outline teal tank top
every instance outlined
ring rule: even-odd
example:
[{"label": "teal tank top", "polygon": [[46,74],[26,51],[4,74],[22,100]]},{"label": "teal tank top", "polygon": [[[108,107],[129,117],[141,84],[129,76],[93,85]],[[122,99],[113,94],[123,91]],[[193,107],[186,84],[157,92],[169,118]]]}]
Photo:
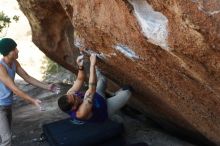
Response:
[{"label": "teal tank top", "polygon": [[[0,81],[0,106],[8,106],[12,104],[13,102],[13,92],[4,84]],[[1,64],[5,67],[7,71],[9,76],[10,76],[13,81],[14,81],[16,70],[16,65],[14,61],[11,69],[3,60],[0,60],[0,64]]]}]

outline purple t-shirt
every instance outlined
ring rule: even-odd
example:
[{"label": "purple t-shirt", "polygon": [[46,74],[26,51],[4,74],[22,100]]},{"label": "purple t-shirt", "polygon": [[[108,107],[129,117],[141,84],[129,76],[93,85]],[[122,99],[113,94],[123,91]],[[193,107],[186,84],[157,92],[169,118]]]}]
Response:
[{"label": "purple t-shirt", "polygon": [[[82,124],[86,122],[103,122],[108,119],[107,106],[106,101],[102,96],[97,93],[94,94],[93,102],[92,113],[93,113],[91,118],[87,120],[81,120],[76,117],[76,111],[72,110],[69,114],[73,120],[73,122],[78,124]],[[81,97],[82,100],[84,98],[84,94],[80,93],[75,93],[80,97]]]}]

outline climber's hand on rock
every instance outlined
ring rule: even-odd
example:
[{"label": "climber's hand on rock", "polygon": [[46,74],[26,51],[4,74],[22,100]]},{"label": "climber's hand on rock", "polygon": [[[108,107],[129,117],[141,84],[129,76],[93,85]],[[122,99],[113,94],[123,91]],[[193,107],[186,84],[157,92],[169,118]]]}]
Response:
[{"label": "climber's hand on rock", "polygon": [[81,56],[78,56],[76,61],[78,66],[81,67],[83,66],[83,63],[84,55],[79,55]]},{"label": "climber's hand on rock", "polygon": [[90,59],[90,65],[92,66],[93,64],[93,67],[96,63],[96,54],[92,53],[94,54],[91,54]]}]

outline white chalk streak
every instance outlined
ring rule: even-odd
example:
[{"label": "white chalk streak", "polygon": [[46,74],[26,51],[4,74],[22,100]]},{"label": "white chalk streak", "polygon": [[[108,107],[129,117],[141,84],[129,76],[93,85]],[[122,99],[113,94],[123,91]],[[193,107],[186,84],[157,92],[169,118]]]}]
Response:
[{"label": "white chalk streak", "polygon": [[168,32],[167,28],[168,22],[168,20],[162,13],[154,11],[152,7],[148,4],[146,0],[127,0],[133,5],[134,9],[134,12],[140,26],[141,26],[144,36],[148,38],[151,43],[158,45],[164,49],[168,51],[170,51],[170,50],[167,43]]},{"label": "white chalk streak", "polygon": [[139,59],[141,58],[137,55],[136,54],[136,53],[126,46],[124,45],[119,44],[119,45],[114,46],[115,49],[119,51],[127,57],[134,61],[135,60]]}]

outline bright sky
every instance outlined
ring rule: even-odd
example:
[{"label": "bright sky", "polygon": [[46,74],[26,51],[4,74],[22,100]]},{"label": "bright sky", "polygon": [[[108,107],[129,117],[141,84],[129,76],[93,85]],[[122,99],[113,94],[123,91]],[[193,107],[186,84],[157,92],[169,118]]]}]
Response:
[{"label": "bright sky", "polygon": [[[12,16],[17,15],[19,16],[19,20],[16,24],[13,20],[8,29],[5,37],[9,37],[13,39],[17,42],[18,46],[17,47],[19,51],[19,57],[18,61],[19,61],[24,69],[32,76],[40,80],[42,79],[42,74],[40,70],[42,64],[42,60],[45,55],[34,45],[32,41],[31,30],[29,23],[27,19],[19,8],[19,6],[16,0],[0,0],[0,11],[2,11],[7,15],[10,17],[14,17]],[[18,75],[17,74],[16,79],[20,79]],[[2,37],[1,33],[0,37]],[[0,58],[2,57],[0,54]]]}]

